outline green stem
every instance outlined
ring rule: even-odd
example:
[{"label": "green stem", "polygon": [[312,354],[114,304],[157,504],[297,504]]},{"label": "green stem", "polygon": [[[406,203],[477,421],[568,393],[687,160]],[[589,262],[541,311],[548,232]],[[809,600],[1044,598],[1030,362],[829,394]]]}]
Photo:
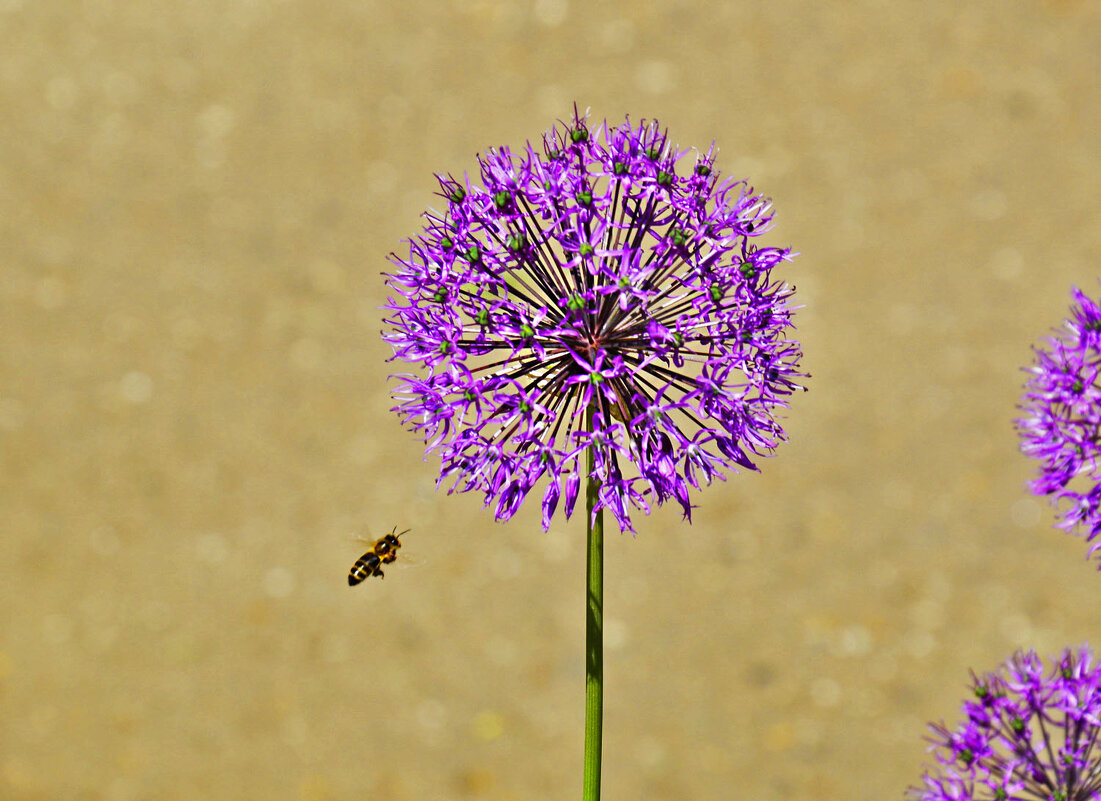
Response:
[{"label": "green stem", "polygon": [[[591,475],[595,464],[591,448],[588,455],[588,476],[586,511],[588,549],[587,554],[586,673],[585,732],[583,801],[599,801],[600,791],[602,739],[603,674],[603,646],[602,637],[603,615],[603,510],[598,511],[594,518],[593,509],[597,501],[599,481]],[[592,407],[587,412],[589,430],[592,429]]]}]

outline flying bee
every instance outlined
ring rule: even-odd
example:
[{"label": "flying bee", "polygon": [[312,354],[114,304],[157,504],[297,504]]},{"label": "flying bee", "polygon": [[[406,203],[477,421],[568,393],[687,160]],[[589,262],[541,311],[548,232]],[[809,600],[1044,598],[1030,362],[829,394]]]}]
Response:
[{"label": "flying bee", "polygon": [[401,546],[399,538],[411,529],[396,533],[396,525],[392,531],[376,541],[369,550],[356,560],[348,574],[348,586],[354,586],[360,583],[370,576],[385,578],[380,566],[396,561],[397,551]]}]

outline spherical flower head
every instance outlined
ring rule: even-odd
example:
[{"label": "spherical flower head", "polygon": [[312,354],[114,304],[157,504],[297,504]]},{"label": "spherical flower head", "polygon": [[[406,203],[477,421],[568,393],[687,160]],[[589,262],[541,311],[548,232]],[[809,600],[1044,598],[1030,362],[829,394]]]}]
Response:
[{"label": "spherical flower head", "polygon": [[769,454],[785,437],[775,413],[799,384],[800,344],[790,338],[793,287],[772,278],[791,251],[753,243],[772,224],[772,203],[739,181],[721,178],[713,162],[714,147],[687,160],[655,122],[593,127],[575,110],[572,120],[549,131],[538,148],[528,144],[516,155],[504,146],[479,157],[481,184],[437,175],[446,210],[426,212],[424,231],[410,239],[408,256],[390,255],[396,268],[386,281],[397,296],[388,300],[384,334],[397,359],[414,367],[397,377],[395,412],[442,458],[440,481],[453,480],[450,491],[481,491],[499,520],[508,519],[538,486],[546,529],[560,503],[569,518],[584,475],[600,483],[594,510],[609,508],[623,529],[631,530],[630,512],[674,499],[690,517],[690,492],[738,465],[755,470],[754,456]]},{"label": "spherical flower head", "polygon": [[1101,675],[1089,646],[1083,646],[1076,651],[1067,648],[1046,670],[1035,652],[1017,653],[997,671],[977,678],[972,672],[972,698],[963,704],[964,719],[953,731],[940,724],[932,724],[930,741],[937,765],[927,769],[922,787],[909,790],[913,801],[1018,801],[1083,801],[1101,798],[1101,751],[1096,747],[1101,721]]},{"label": "spherical flower head", "polygon": [[1087,555],[1094,556],[1101,547],[1101,459],[1101,386],[1097,379],[1101,363],[1101,307],[1077,288],[1073,288],[1071,317],[1064,321],[1063,329],[1047,339],[1046,347],[1035,347],[1035,363],[1026,371],[1030,374],[1020,406],[1023,416],[1016,421],[1023,452],[1041,461],[1038,478],[1029,484],[1034,493],[1051,497],[1053,502],[1064,504],[1058,526],[1070,533],[1083,535],[1091,544]]}]

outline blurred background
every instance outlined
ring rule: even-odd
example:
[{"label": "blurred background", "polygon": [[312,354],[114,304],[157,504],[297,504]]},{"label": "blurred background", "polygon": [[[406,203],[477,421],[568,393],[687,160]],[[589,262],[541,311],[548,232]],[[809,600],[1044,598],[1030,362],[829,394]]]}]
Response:
[{"label": "blurred background", "polygon": [[[1049,653],[1097,637],[1101,576],[1024,487],[1034,467],[1018,452],[1012,422],[1031,346],[1066,315],[1072,283],[1096,294],[1101,247],[1101,6],[1088,0],[669,3],[474,0],[467,2],[0,0],[0,799],[36,799],[563,799],[580,795],[584,667],[584,521],[539,528],[537,502],[503,526],[475,498],[434,492],[437,465],[389,411],[387,349],[378,337],[386,259],[437,201],[432,173],[472,171],[486,147],[535,139],[577,103],[599,121],[658,117],[681,146],[719,145],[718,168],[774,198],[779,217],[766,242],[802,253],[786,271],[805,307],[797,316],[811,391],[796,396],[786,424],[791,440],[758,474],[740,474],[701,493],[694,526],[669,507],[639,521],[638,537],[611,532],[607,541],[605,795],[611,799],[894,799],[920,780],[926,720],[957,720],[970,669],[991,670],[1018,647]],[[344,576],[369,535],[409,526],[404,552],[418,561],[350,590]]]}]

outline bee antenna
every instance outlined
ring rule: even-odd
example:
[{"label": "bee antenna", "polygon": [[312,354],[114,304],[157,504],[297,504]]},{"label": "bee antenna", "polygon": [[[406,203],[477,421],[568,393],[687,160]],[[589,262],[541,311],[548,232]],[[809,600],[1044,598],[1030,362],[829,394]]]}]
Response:
[{"label": "bee antenna", "polygon": [[395,534],[396,537],[400,539],[400,537],[406,533],[408,533],[412,530],[407,528],[408,529],[406,529],[399,533]]}]

